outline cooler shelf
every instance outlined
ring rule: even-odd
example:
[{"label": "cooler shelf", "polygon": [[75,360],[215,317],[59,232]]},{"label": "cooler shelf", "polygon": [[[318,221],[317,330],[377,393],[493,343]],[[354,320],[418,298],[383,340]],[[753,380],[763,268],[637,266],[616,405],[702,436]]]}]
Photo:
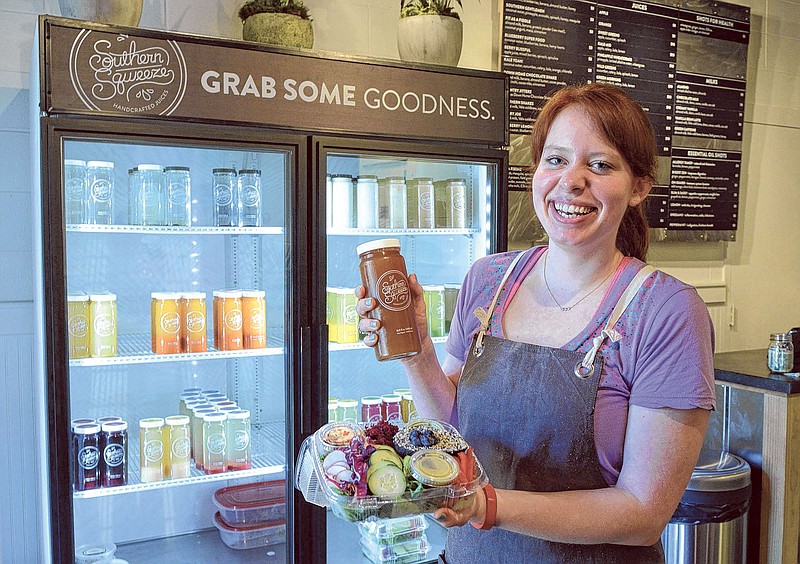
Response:
[{"label": "cooler shelf", "polygon": [[118,355],[111,357],[95,357],[79,359],[70,359],[69,366],[102,366],[113,365],[193,361],[200,360],[253,357],[280,355],[284,354],[283,343],[283,336],[268,335],[266,348],[231,351],[221,351],[214,348],[211,339],[208,344],[208,351],[196,353],[166,354],[155,355],[151,350],[151,337],[149,333],[139,334],[120,335],[118,341]]},{"label": "cooler shelf", "polygon": [[[329,351],[356,350],[371,348],[364,345],[362,341],[357,342],[359,343],[341,343],[329,342],[328,347]],[[431,339],[434,344],[443,343],[447,342],[447,336],[442,337],[432,337]]]},{"label": "cooler shelf", "polygon": [[128,452],[129,464],[129,481],[128,485],[72,492],[75,499],[101,497],[164,488],[169,488],[191,484],[220,481],[279,473],[285,473],[285,423],[281,421],[254,425],[251,430],[252,451],[252,469],[207,475],[191,464],[191,477],[165,480],[157,482],[140,482],[139,449],[138,430],[129,428]]},{"label": "cooler shelf", "polygon": [[329,228],[326,231],[328,235],[351,235],[355,236],[366,235],[376,235],[380,236],[395,235],[443,235],[447,236],[458,235],[475,235],[480,233],[480,229],[466,228],[409,228],[405,229],[389,228],[375,228],[369,229],[347,228]]},{"label": "cooler shelf", "polygon": [[231,227],[209,226],[153,226],[121,225],[69,224],[65,227],[67,232],[117,233],[186,234],[260,235],[284,235],[285,231],[283,227]]}]

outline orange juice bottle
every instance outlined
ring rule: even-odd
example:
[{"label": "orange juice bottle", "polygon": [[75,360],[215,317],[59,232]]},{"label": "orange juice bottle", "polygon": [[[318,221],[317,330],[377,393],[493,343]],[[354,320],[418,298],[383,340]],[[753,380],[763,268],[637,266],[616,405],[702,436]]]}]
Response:
[{"label": "orange juice bottle", "polygon": [[216,340],[215,345],[218,350],[239,350],[243,349],[242,314],[242,291],[230,290],[214,291],[215,303],[214,319]]},{"label": "orange juice bottle", "polygon": [[267,346],[266,323],[266,310],[265,291],[261,290],[247,290],[242,292],[242,318],[243,344],[245,349],[264,348]]},{"label": "orange juice bottle", "polygon": [[181,296],[180,307],[181,305],[181,350],[184,352],[205,352],[207,348],[206,325],[206,294],[203,292],[183,292]]},{"label": "orange juice bottle", "polygon": [[181,326],[180,307],[180,293],[164,292],[152,292],[151,297],[151,324],[153,352],[157,354],[175,354],[181,352],[180,335]]}]

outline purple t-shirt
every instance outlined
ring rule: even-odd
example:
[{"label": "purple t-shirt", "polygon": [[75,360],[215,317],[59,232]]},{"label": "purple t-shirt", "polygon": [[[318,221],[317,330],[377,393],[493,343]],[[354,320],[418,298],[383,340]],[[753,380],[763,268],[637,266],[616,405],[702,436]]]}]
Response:
[{"label": "purple t-shirt", "polygon": [[[648,277],[614,327],[623,337],[613,344],[607,338],[599,351],[604,361],[595,408],[595,442],[603,474],[609,485],[616,484],[622,465],[628,406],[635,405],[648,408],[713,409],[715,401],[713,357],[713,326],[706,306],[694,288],[659,270]],[[478,307],[488,309],[504,274],[517,252],[508,252],[481,258],[473,264],[466,276],[459,294],[446,349],[452,356],[465,361],[473,337],[479,329],[479,323],[473,312]],[[645,264],[637,259],[625,257],[614,275],[612,283],[589,324],[562,348],[585,353],[591,348],[593,338],[599,335],[608,317],[630,281]],[[503,338],[501,319],[507,305],[544,250],[541,246],[523,257],[506,282],[491,318],[488,335]]]}]

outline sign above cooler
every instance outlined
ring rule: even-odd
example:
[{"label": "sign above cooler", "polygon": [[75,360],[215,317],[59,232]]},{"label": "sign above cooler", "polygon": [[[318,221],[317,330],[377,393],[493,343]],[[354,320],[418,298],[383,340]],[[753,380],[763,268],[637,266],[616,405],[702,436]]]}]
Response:
[{"label": "sign above cooler", "polygon": [[87,22],[41,16],[40,35],[47,38],[43,53],[44,83],[42,87],[43,110],[49,114],[69,113],[241,123],[299,130],[350,133],[394,138],[449,140],[497,147],[507,145],[507,77],[502,73],[441,67],[403,66],[399,62],[339,56],[335,59],[317,53],[282,50],[245,42],[129,28],[120,28]]}]

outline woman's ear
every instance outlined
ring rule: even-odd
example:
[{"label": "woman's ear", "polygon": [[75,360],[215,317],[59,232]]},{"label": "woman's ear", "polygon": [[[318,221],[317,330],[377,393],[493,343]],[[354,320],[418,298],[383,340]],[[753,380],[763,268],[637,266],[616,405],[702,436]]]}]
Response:
[{"label": "woman's ear", "polygon": [[652,189],[653,181],[649,178],[637,178],[634,184],[633,191],[629,202],[629,206],[634,207],[636,206],[644,200]]}]

